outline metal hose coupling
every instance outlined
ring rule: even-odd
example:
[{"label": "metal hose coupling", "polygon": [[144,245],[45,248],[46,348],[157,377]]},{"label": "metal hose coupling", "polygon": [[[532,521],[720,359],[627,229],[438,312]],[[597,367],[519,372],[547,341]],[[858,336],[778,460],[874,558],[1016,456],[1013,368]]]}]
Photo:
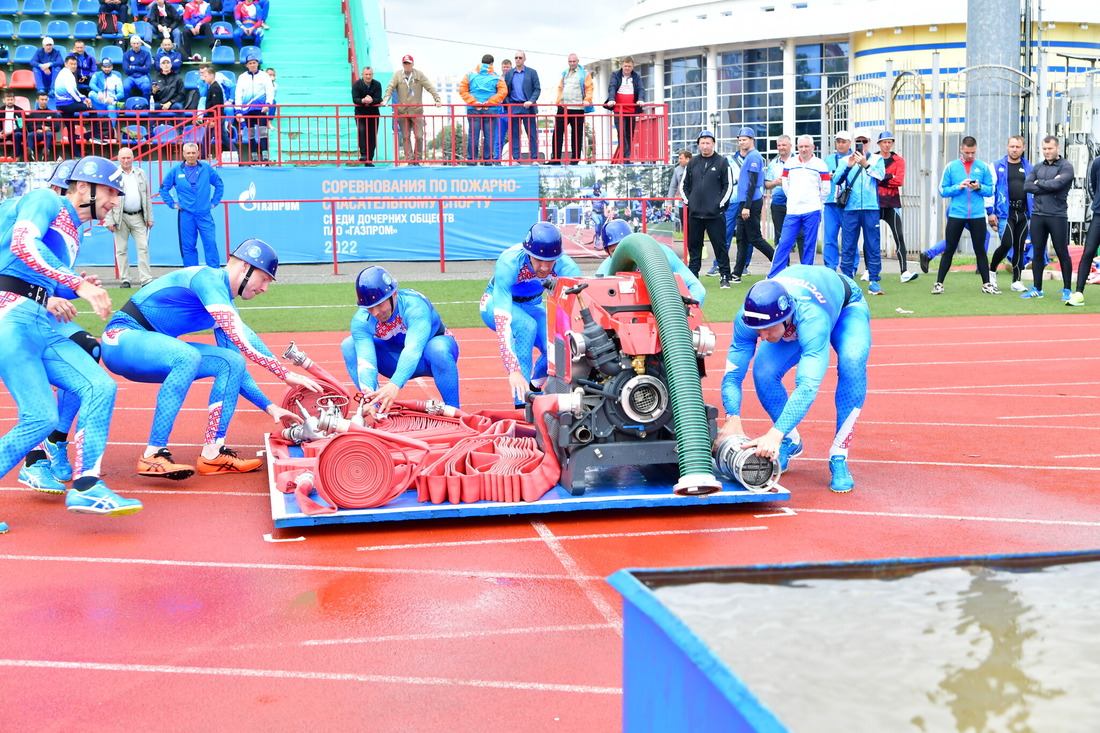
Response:
[{"label": "metal hose coupling", "polygon": [[714,456],[716,471],[721,475],[736,482],[749,491],[755,493],[770,493],[777,484],[780,474],[780,467],[778,461],[765,456],[755,455],[755,448],[741,448],[750,439],[744,435],[733,435],[722,440],[715,449]]},{"label": "metal hose coupling", "polygon": [[295,365],[307,370],[313,365],[313,361],[308,356],[305,352],[297,347],[294,341],[290,341],[287,348],[282,356],[283,359],[289,361]]}]

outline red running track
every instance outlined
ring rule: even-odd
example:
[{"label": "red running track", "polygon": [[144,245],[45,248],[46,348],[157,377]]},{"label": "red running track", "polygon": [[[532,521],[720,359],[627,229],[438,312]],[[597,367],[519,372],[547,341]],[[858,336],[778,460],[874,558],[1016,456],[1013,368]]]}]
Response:
[{"label": "red running track", "polygon": [[[801,428],[808,448],[783,479],[793,496],[789,504],[678,511],[649,510],[321,528],[272,533],[264,473],[158,484],[131,473],[149,426],[155,390],[123,381],[104,466],[109,485],[147,504],[138,515],[112,519],[69,514],[59,499],[27,491],[10,473],[0,485],[0,518],[13,526],[0,540],[3,603],[0,607],[0,731],[437,730],[609,731],[620,727],[621,604],[603,578],[622,567],[667,567],[1090,549],[1100,548],[1099,449],[1100,315],[875,321],[869,396],[851,452],[856,491],[840,496],[828,492],[826,455],[834,420],[829,382]],[[507,402],[507,387],[489,330],[461,332],[464,407],[475,408]],[[190,396],[173,435],[176,460],[194,460],[201,437],[207,384]],[[247,452],[258,450],[268,417],[242,404],[229,443]],[[343,375],[338,353],[339,334],[306,334],[292,336],[333,373]],[[725,350],[709,359],[705,393],[715,401]],[[5,394],[0,399],[0,422],[10,427],[15,412]],[[760,407],[750,398],[749,425],[763,431]],[[432,387],[412,384],[402,396],[432,395]],[[272,377],[257,372],[272,397],[280,391]],[[291,335],[266,337],[278,352]],[[729,327],[719,325],[719,344],[728,344]]]}]

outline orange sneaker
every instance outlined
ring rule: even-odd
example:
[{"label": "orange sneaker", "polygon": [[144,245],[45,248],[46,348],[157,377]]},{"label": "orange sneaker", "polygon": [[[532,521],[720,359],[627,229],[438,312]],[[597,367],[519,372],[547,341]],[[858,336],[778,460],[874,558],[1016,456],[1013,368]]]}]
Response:
[{"label": "orange sneaker", "polygon": [[214,459],[207,459],[200,454],[197,464],[197,469],[200,475],[230,474],[251,472],[260,468],[263,464],[262,459],[244,459],[238,458],[235,451],[222,445],[219,455]]},{"label": "orange sneaker", "polygon": [[162,448],[153,457],[140,457],[137,463],[137,473],[142,476],[180,480],[190,477],[195,471],[194,466],[174,463],[171,454],[167,448]]}]

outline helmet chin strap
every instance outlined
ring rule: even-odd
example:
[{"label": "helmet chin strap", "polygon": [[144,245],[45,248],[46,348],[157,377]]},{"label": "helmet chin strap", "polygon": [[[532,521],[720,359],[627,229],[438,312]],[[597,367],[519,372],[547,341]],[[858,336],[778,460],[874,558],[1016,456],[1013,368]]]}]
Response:
[{"label": "helmet chin strap", "polygon": [[98,220],[96,208],[96,204],[97,184],[93,183],[90,183],[90,195],[89,202],[85,204],[81,204],[79,208],[90,208],[90,220]]},{"label": "helmet chin strap", "polygon": [[255,265],[250,265],[248,271],[242,281],[237,291],[237,295],[243,297],[243,294],[251,276],[252,276],[256,269]]}]

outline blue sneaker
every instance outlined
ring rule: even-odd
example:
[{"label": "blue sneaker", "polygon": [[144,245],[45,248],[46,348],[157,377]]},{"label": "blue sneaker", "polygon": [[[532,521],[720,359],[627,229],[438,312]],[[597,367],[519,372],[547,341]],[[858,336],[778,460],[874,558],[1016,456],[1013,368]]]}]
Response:
[{"label": "blue sneaker", "polygon": [[831,475],[830,490],[836,493],[846,493],[851,491],[854,486],[854,481],[850,473],[846,456],[835,455],[830,457],[830,461],[829,466]]},{"label": "blue sneaker", "polygon": [[19,482],[39,492],[51,494],[64,494],[67,488],[60,482],[54,476],[48,459],[41,459],[29,467],[24,465],[20,469],[18,475]]},{"label": "blue sneaker", "polygon": [[781,471],[786,471],[791,458],[801,455],[803,451],[803,445],[800,439],[796,444],[790,437],[784,437],[780,445],[778,459]]},{"label": "blue sneaker", "polygon": [[1061,300],[1068,303],[1071,299],[1072,291],[1069,289],[1062,289],[1062,295]]},{"label": "blue sneaker", "polygon": [[1018,297],[1022,299],[1042,298],[1044,297],[1044,293],[1036,288],[1032,287]]},{"label": "blue sneaker", "polygon": [[58,481],[67,482],[72,479],[72,468],[67,455],[68,441],[62,441],[55,443],[48,440],[43,442],[43,446],[50,460],[51,468],[54,476]]},{"label": "blue sneaker", "polygon": [[0,534],[6,533],[9,529],[8,525],[4,522],[0,522]]},{"label": "blue sneaker", "polygon": [[879,281],[871,281],[868,287],[868,293],[872,295],[881,295],[885,293],[880,286]]},{"label": "blue sneaker", "polygon": [[716,261],[709,270],[705,274],[708,276],[719,276],[720,274]]},{"label": "blue sneaker", "polygon": [[144,507],[140,501],[121,497],[113,492],[101,481],[97,481],[95,485],[83,492],[73,489],[69,489],[66,496],[66,506],[70,512],[112,516],[121,516],[136,513]]}]

